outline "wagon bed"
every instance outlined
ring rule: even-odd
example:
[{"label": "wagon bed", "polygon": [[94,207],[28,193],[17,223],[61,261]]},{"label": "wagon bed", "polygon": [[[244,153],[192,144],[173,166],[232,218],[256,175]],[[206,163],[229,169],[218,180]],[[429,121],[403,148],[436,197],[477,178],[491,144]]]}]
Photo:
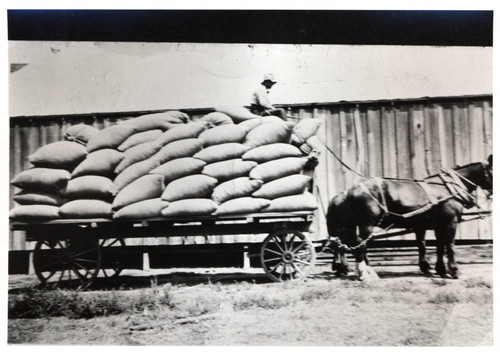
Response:
[{"label": "wagon bed", "polygon": [[315,264],[315,249],[307,234],[313,218],[312,211],[240,214],[236,215],[159,218],[122,220],[98,219],[61,219],[43,222],[11,222],[11,229],[26,231],[26,241],[36,242],[33,258],[35,272],[42,285],[64,286],[69,285],[82,289],[90,286],[98,276],[113,278],[119,275],[123,267],[123,254],[126,253],[124,239],[129,238],[164,237],[201,235],[205,236],[216,235],[233,235],[268,234],[262,245],[259,253],[261,264],[267,276],[273,281],[290,280],[304,278]]}]

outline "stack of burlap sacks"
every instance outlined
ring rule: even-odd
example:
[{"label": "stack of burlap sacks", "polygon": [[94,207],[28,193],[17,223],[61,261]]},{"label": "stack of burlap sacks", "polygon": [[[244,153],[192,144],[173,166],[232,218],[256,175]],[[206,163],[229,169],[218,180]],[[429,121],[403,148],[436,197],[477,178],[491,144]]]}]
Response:
[{"label": "stack of burlap sacks", "polygon": [[100,130],[84,125],[77,125],[68,130],[65,141],[53,143],[42,147],[29,158],[34,167],[17,175],[11,184],[23,190],[13,198],[20,205],[11,210],[11,218],[19,220],[48,220],[60,218],[74,219],[85,218],[142,219],[165,217],[219,216],[260,212],[283,212],[317,209],[316,200],[306,190],[310,182],[310,176],[302,174],[309,157],[319,120],[306,118],[297,124],[284,121],[275,116],[259,117],[240,107],[223,107],[193,122],[186,114],[176,111],[139,116]]}]

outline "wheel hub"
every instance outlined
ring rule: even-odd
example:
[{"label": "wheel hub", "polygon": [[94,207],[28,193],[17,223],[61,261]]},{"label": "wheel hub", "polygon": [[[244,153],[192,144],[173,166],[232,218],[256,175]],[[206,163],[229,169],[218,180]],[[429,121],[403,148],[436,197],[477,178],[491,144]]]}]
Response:
[{"label": "wheel hub", "polygon": [[294,259],[294,253],[290,251],[285,251],[282,255],[282,260],[286,263],[292,263]]}]

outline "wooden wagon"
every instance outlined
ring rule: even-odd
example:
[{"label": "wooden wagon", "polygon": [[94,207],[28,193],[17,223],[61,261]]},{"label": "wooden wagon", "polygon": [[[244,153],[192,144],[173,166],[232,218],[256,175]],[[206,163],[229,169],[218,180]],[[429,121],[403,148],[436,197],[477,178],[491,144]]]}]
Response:
[{"label": "wooden wagon", "polygon": [[45,222],[11,222],[11,230],[21,230],[26,232],[26,241],[36,241],[33,257],[34,270],[42,285],[69,286],[81,289],[89,287],[97,277],[112,278],[118,276],[124,267],[131,250],[148,250],[147,246],[128,248],[125,244],[125,238],[162,237],[196,235],[235,235],[268,234],[256,255],[260,256],[260,263],[266,274],[272,281],[292,280],[304,278],[315,265],[315,249],[307,234],[313,218],[313,213],[308,211],[283,213],[261,213],[216,217],[212,216],[192,218],[157,218],[142,220],[78,219],[64,219]]}]

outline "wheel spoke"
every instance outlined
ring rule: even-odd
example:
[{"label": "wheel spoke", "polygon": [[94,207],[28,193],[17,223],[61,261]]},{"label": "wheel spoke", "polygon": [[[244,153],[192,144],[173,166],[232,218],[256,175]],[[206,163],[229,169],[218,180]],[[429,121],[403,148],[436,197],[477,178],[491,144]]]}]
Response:
[{"label": "wheel spoke", "polygon": [[311,263],[307,262],[304,261],[296,258],[295,257],[294,262],[298,262],[303,264],[306,265],[311,266]]},{"label": "wheel spoke", "polygon": [[286,252],[288,249],[286,241],[286,234],[282,233],[280,236],[280,238],[282,242],[283,246]]},{"label": "wheel spoke", "polygon": [[75,263],[77,261],[81,262],[94,263],[98,263],[98,260],[94,260],[82,258],[76,258],[74,259]]},{"label": "wheel spoke", "polygon": [[282,264],[282,261],[281,261],[271,269],[270,268],[270,272],[271,272],[275,271],[278,267],[279,266]]},{"label": "wheel spoke", "polygon": [[75,253],[75,256],[80,256],[87,253],[94,252],[95,250],[95,248],[90,248],[92,249],[89,249],[83,252],[78,253],[72,252]]},{"label": "wheel spoke", "polygon": [[[282,253],[286,251],[280,246],[280,243],[279,245],[278,240],[275,240],[274,242],[279,249],[279,251],[280,249]],[[281,253],[280,254],[281,256]]]},{"label": "wheel spoke", "polygon": [[294,254],[298,252],[306,243],[304,242],[302,242],[299,246],[292,251]]},{"label": "wheel spoke", "polygon": [[289,250],[293,251],[294,240],[296,236],[296,233],[293,233],[291,238],[289,242],[289,246],[288,248]]},{"label": "wheel spoke", "polygon": [[[38,269],[42,269],[48,267],[59,262],[58,259],[57,261],[53,261],[49,263],[47,263],[42,266],[38,266],[37,265]],[[40,270],[42,271],[44,270]]]},{"label": "wheel spoke", "polygon": [[298,272],[301,277],[305,276],[304,275],[304,274],[301,270],[299,266],[296,265],[292,262],[291,264],[294,269]]},{"label": "wheel spoke", "polygon": [[267,247],[263,250],[268,251],[272,253],[276,254],[281,257],[282,253],[277,252],[268,248],[269,247]]},{"label": "wheel spoke", "polygon": [[281,260],[281,258],[272,258],[264,260],[264,262],[268,262],[272,261]]}]

